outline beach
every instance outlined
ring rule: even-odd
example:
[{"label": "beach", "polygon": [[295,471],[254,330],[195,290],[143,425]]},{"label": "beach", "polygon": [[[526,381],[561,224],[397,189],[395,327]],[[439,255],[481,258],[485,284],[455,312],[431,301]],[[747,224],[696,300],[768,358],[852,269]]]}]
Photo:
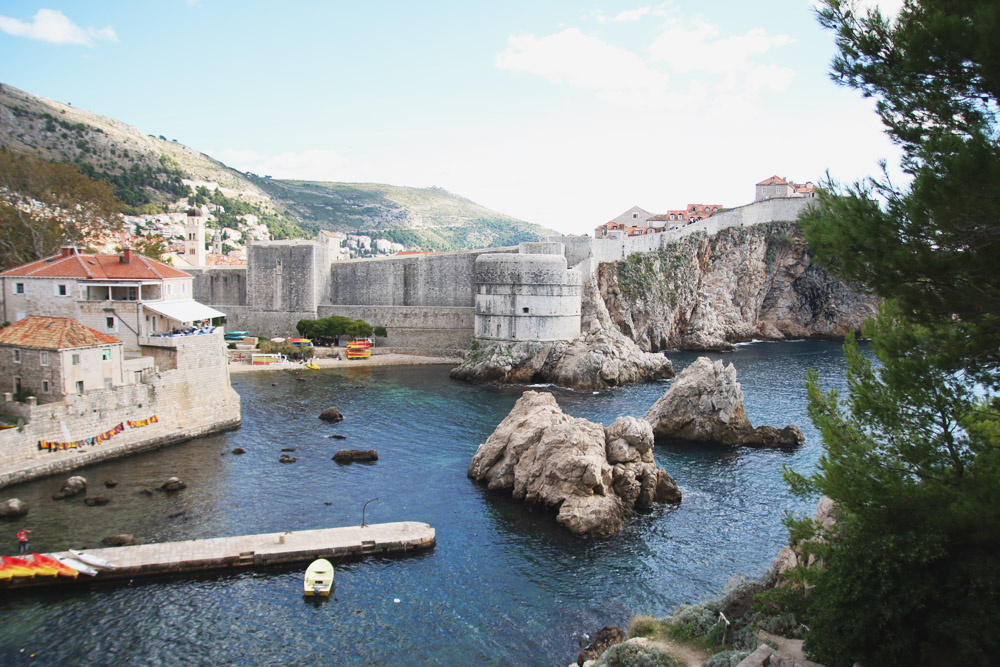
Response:
[{"label": "beach", "polygon": [[[358,367],[367,366],[390,366],[431,365],[438,364],[457,365],[463,360],[459,357],[442,357],[397,353],[384,348],[379,350],[374,350],[370,358],[348,360],[345,355],[346,348],[338,348],[340,359],[327,356],[315,356],[310,360],[322,368]],[[231,350],[229,367],[230,373],[238,373],[305,369],[304,363],[300,361],[291,361],[279,364],[261,365],[253,365],[246,361],[234,359],[237,355]],[[248,356],[244,351],[243,356]],[[327,351],[323,350],[321,354]]]}]

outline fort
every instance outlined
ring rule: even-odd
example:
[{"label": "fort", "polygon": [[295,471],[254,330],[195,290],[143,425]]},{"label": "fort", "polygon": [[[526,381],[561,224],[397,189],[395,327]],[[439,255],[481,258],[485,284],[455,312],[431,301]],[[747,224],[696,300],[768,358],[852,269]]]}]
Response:
[{"label": "fort", "polygon": [[248,266],[185,269],[194,276],[194,299],[227,313],[227,329],[249,330],[258,335],[273,337],[294,334],[296,321],[340,315],[387,327],[388,344],[403,352],[458,352],[468,350],[470,340],[569,340],[579,334],[581,284],[590,278],[600,263],[618,261],[634,253],[654,251],[693,233],[715,234],[723,229],[776,221],[793,221],[812,198],[772,198],[721,212],[678,228],[637,236],[611,230],[606,237],[564,236],[514,247],[338,261],[324,239],[256,242],[248,247]]}]

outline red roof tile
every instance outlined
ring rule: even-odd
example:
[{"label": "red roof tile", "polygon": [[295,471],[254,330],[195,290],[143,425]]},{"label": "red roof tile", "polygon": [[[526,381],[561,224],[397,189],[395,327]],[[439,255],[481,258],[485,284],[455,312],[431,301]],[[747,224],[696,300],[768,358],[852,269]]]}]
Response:
[{"label": "red roof tile", "polygon": [[787,181],[775,175],[756,184],[759,185],[783,185],[787,184]]},{"label": "red roof tile", "polygon": [[57,255],[36,261],[2,272],[0,276],[11,276],[69,278],[103,280],[152,280],[191,277],[189,274],[134,252],[129,264],[121,263],[119,255],[101,255],[79,254]]},{"label": "red roof tile", "polygon": [[48,349],[68,349],[110,344],[121,344],[119,340],[109,335],[95,330],[69,318],[31,315],[0,329],[0,344]]}]

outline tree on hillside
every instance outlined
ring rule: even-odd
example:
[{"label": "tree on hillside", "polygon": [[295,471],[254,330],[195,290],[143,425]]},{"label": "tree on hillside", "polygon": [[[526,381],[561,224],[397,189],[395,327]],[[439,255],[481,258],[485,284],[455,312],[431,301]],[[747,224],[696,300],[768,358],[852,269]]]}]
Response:
[{"label": "tree on hillside", "polygon": [[6,269],[53,254],[64,244],[84,244],[105,234],[116,232],[121,228],[120,209],[109,184],[91,180],[69,163],[52,162],[0,148],[0,267]]},{"label": "tree on hillside", "polygon": [[[908,186],[894,186],[886,176],[845,187],[826,182],[816,208],[801,220],[814,257],[829,269],[887,299],[878,317],[865,328],[878,366],[847,340],[848,397],[822,392],[815,373],[808,378],[810,416],[823,435],[824,453],[813,476],[786,473],[794,492],[831,496],[839,510],[839,523],[812,548],[826,564],[803,574],[813,586],[805,597],[806,621],[812,629],[805,643],[813,658],[828,665],[987,664],[1000,648],[995,628],[1000,619],[1000,449],[1000,278],[993,269],[1000,251],[1000,151],[997,144],[1000,103],[1000,53],[992,44],[1000,26],[1000,4],[990,0],[909,0],[894,22],[842,0],[826,0],[819,20],[835,32],[840,53],[834,63],[834,79],[873,98],[890,135],[903,149],[903,170],[913,179]],[[816,534],[811,522],[788,519],[794,542]]]}]

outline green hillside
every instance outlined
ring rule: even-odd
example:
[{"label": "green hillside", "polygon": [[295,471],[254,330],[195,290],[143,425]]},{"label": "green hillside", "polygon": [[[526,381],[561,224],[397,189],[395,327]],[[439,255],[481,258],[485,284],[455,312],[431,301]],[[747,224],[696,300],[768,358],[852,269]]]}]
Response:
[{"label": "green hillside", "polygon": [[195,193],[199,185],[216,183],[226,209],[250,207],[266,224],[276,238],[292,235],[311,236],[321,229],[366,234],[399,242],[412,249],[451,250],[508,245],[556,234],[551,230],[498,213],[440,188],[413,188],[389,185],[283,181],[239,172],[204,154],[165,137],[146,134],[123,122],[34,95],[0,82],[0,147],[54,161],[69,161],[90,177],[110,182],[129,213],[157,212]]}]

